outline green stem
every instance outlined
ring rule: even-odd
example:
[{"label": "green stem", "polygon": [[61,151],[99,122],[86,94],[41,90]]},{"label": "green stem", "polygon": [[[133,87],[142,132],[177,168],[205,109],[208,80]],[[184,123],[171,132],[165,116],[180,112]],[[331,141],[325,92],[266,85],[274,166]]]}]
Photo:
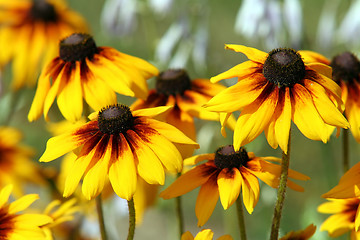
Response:
[{"label": "green stem", "polygon": [[344,173],[348,171],[350,167],[349,160],[349,139],[348,134],[349,136],[349,130],[347,129],[343,129],[343,162],[343,169]]},{"label": "green stem", "polygon": [[290,155],[290,151],[291,133],[289,134],[288,147],[288,151],[287,153],[283,152],[282,154],[281,173],[280,178],[280,182],[277,197],[277,201],[275,206],[273,218],[271,230],[270,240],[278,240],[278,236],[280,225],[280,220],[282,215],[282,211],[285,199],[286,190],[287,184],[288,174]]},{"label": "green stem", "polygon": [[245,240],[247,239],[246,234],[245,222],[244,217],[244,213],[242,204],[240,196],[239,196],[236,201],[237,212],[239,228],[240,232],[240,238],[241,240]]},{"label": "green stem", "polygon": [[134,238],[136,224],[135,211],[134,200],[132,199],[128,201],[129,215],[129,227],[127,240],[133,240]]},{"label": "green stem", "polygon": [[100,225],[101,238],[102,240],[106,240],[107,238],[105,226],[104,219],[103,211],[102,207],[102,203],[101,194],[100,195],[96,197],[95,202],[96,200],[96,206],[98,215],[99,227]]},{"label": "green stem", "polygon": [[[179,239],[180,239],[184,231],[184,223],[182,209],[182,201],[181,196],[179,196],[175,198],[175,204],[176,212],[178,223]],[[178,172],[177,177],[180,177],[181,175],[181,173],[179,173]]]}]

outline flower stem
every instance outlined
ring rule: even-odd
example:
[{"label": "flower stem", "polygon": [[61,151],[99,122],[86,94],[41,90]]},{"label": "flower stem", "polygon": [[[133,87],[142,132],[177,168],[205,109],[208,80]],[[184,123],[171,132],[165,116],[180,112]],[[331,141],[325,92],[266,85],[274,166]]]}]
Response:
[{"label": "flower stem", "polygon": [[343,169],[344,173],[348,171],[349,169],[349,139],[348,134],[349,136],[349,130],[347,129],[343,129],[343,162]]},{"label": "flower stem", "polygon": [[282,213],[282,211],[285,199],[286,190],[287,184],[288,174],[290,155],[290,151],[291,133],[289,134],[288,147],[288,151],[287,153],[283,152],[282,155],[281,171],[279,187],[277,197],[277,201],[275,206],[272,224],[271,231],[270,240],[278,240],[278,236],[280,225],[280,221]]},{"label": "flower stem", "polygon": [[244,217],[244,213],[242,204],[241,199],[239,196],[236,201],[237,212],[239,228],[240,232],[240,238],[241,240],[245,240],[247,239],[246,234],[245,222]]},{"label": "flower stem", "polygon": [[[184,230],[184,223],[182,209],[182,200],[180,196],[178,196],[177,198],[176,196],[175,203],[176,213],[178,221],[178,223],[179,239],[180,239]],[[180,177],[181,173],[179,173],[178,172],[177,177]]]},{"label": "flower stem", "polygon": [[96,197],[95,202],[96,200],[96,206],[98,215],[99,227],[100,225],[101,238],[102,240],[106,240],[107,238],[105,226],[104,219],[103,211],[102,207],[102,203],[101,194],[100,195]]},{"label": "flower stem", "polygon": [[129,227],[127,240],[133,240],[134,238],[136,224],[135,211],[134,200],[132,199],[128,201],[129,215]]}]

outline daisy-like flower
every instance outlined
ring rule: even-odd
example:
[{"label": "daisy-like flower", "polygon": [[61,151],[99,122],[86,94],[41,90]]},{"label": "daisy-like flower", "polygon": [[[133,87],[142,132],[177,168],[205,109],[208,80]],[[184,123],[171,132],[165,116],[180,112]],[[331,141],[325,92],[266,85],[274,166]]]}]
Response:
[{"label": "daisy-like flower", "polygon": [[[202,154],[186,159],[186,163],[196,164],[204,160],[208,161],[195,167],[182,175],[171,185],[166,189],[160,193],[160,197],[167,199],[182,195],[200,186],[200,191],[196,202],[195,213],[198,219],[198,225],[201,226],[205,224],[210,217],[214,209],[219,197],[222,205],[225,210],[233,204],[239,196],[241,188],[242,189],[243,201],[247,211],[251,214],[258,201],[260,191],[258,178],[273,188],[277,188],[279,184],[281,166],[267,161],[267,160],[280,162],[280,159],[273,157],[256,157],[253,152],[248,152],[243,148],[236,152],[231,144],[220,148],[213,154]],[[308,180],[309,177],[290,169],[288,177],[300,180]],[[290,180],[286,183],[291,188],[297,191],[303,191],[303,188]]]},{"label": "daisy-like flower", "polygon": [[158,74],[158,70],[152,65],[144,60],[120,52],[110,47],[97,47],[94,40],[90,35],[81,33],[74,33],[61,41],[60,44],[59,56],[53,59],[44,69],[39,77],[37,90],[28,116],[29,121],[33,121],[39,118],[43,112],[45,119],[48,119],[48,112],[56,97],[57,97],[57,104],[61,113],[67,120],[74,121],[80,119],[83,109],[83,98],[92,109],[97,110],[104,106],[116,103],[116,92],[124,95],[142,98],[146,98],[148,91],[146,79]]},{"label": "daisy-like flower", "polygon": [[310,224],[306,229],[297,231],[292,231],[288,233],[279,240],[307,240],[311,238],[314,234],[316,230],[316,226],[312,224]]},{"label": "daisy-like flower", "polygon": [[360,143],[360,119],[359,115],[360,109],[360,62],[356,56],[349,52],[345,52],[338,55],[333,58],[330,64],[333,70],[333,80],[339,84],[341,88],[342,92],[342,100],[345,104],[345,115],[350,125],[350,129],[356,141]]},{"label": "daisy-like flower", "polygon": [[[219,120],[219,113],[211,112],[201,107],[206,103],[214,96],[226,88],[219,84],[212,84],[208,79],[197,79],[191,80],[186,71],[182,69],[170,69],[160,73],[156,80],[156,88],[149,91],[149,97],[145,100],[140,99],[133,103],[131,107],[133,110],[145,108],[161,106],[174,106],[166,117],[166,121],[179,129],[188,136],[194,140],[196,140],[196,134],[194,122],[194,117],[206,120]],[[193,153],[182,149],[183,156],[190,157]],[[233,118],[228,122],[234,126],[235,121]]]},{"label": "daisy-like flower", "polygon": [[236,150],[255,139],[264,130],[268,143],[275,149],[278,145],[286,154],[291,120],[295,123],[301,132],[309,139],[327,142],[330,136],[329,126],[348,128],[349,124],[338,108],[342,108],[341,89],[331,78],[331,68],[321,63],[308,63],[307,59],[299,53],[292,49],[284,48],[274,49],[268,54],[253,48],[237,45],[225,45],[229,49],[244,53],[250,60],[240,64],[223,73],[211,78],[211,82],[217,82],[223,79],[238,77],[238,82],[217,95],[206,104],[207,110],[230,113],[238,110],[242,110],[235,127],[234,136],[234,146]]},{"label": "daisy-like flower", "polygon": [[25,85],[34,86],[40,69],[57,54],[58,48],[58,42],[63,38],[77,31],[85,32],[87,29],[85,21],[80,15],[68,8],[63,0],[0,0],[0,46],[2,46],[0,57],[0,68],[12,61],[12,69],[13,77],[12,88],[17,89]]},{"label": "daisy-like flower", "polygon": [[[182,240],[213,240],[213,236],[214,234],[211,229],[205,229],[201,231],[200,231],[194,238],[192,234],[188,231],[182,234],[181,239]],[[220,237],[216,240],[233,240],[233,238],[229,235],[224,235]]]},{"label": "daisy-like flower", "polygon": [[349,169],[341,178],[338,184],[328,192],[322,195],[323,198],[328,198],[345,199],[349,198],[360,197],[360,162],[359,162]]},{"label": "daisy-like flower", "polygon": [[328,231],[329,236],[333,237],[337,237],[351,230],[351,240],[360,240],[360,233],[359,229],[360,223],[359,207],[360,199],[358,198],[349,198],[347,199],[327,199],[330,201],[320,205],[317,210],[322,213],[333,214],[333,215],[326,219],[321,226],[320,231]]},{"label": "daisy-like flower", "polygon": [[45,235],[41,227],[42,226],[51,223],[52,220],[49,216],[42,214],[17,213],[28,208],[33,202],[39,198],[37,194],[30,194],[26,195],[15,201],[11,203],[7,203],[9,198],[12,190],[12,185],[8,185],[0,191],[0,239],[16,239],[39,240],[46,240]]},{"label": "daisy-like flower", "polygon": [[27,146],[21,144],[22,135],[20,131],[14,128],[8,127],[0,127],[0,186],[1,188],[9,184],[13,184],[14,188],[14,192],[17,197],[23,195],[22,187],[24,183],[32,182],[35,183],[43,183],[43,180],[40,175],[37,167],[31,160],[31,158],[35,153],[33,149]]},{"label": "daisy-like flower", "polygon": [[198,147],[196,143],[187,137],[180,131],[169,124],[151,118],[167,111],[170,107],[162,107],[131,111],[127,106],[117,104],[104,108],[100,111],[90,115],[91,121],[71,131],[49,139],[45,152],[40,158],[40,162],[49,162],[75,149],[80,147],[78,157],[74,163],[71,171],[66,178],[64,196],[68,197],[74,192],[84,174],[82,190],[85,198],[90,199],[98,195],[102,190],[108,178],[116,194],[124,199],[131,200],[136,189],[138,175],[150,184],[164,184],[165,175],[164,169],[174,173],[182,170],[182,157],[172,142],[191,145]]},{"label": "daisy-like flower", "polygon": [[48,205],[44,211],[44,214],[50,217],[53,221],[50,223],[43,226],[42,227],[42,228],[46,235],[46,239],[49,240],[53,240],[53,235],[51,229],[52,229],[60,225],[65,222],[72,221],[74,218],[74,214],[77,212],[81,211],[79,206],[76,206],[76,199],[74,198],[62,203],[61,204],[60,200],[55,200],[48,204]]}]

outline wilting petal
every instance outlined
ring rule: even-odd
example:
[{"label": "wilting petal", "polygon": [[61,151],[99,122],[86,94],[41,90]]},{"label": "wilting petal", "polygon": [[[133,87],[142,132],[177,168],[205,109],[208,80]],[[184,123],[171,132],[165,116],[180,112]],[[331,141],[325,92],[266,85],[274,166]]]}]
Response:
[{"label": "wilting petal", "polygon": [[257,203],[259,198],[259,193],[260,191],[258,179],[252,174],[243,167],[242,166],[240,170],[243,178],[242,185],[242,190],[243,200],[245,207],[249,213],[250,215],[253,211],[253,210]]}]

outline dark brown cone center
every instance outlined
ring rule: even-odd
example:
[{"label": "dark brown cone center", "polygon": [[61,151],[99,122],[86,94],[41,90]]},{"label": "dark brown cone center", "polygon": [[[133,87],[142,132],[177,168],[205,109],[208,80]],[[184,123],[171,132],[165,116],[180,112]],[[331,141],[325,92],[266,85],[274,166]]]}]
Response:
[{"label": "dark brown cone center", "polygon": [[247,152],[244,148],[240,147],[239,151],[235,151],[233,145],[226,145],[228,146],[220,147],[215,153],[215,161],[214,159],[215,164],[219,169],[223,169],[228,168],[226,169],[238,168],[238,169],[242,166],[246,166],[246,165],[249,160],[249,158]]},{"label": "dark brown cone center", "polygon": [[54,6],[46,1],[47,0],[34,0],[33,3],[33,4],[30,10],[30,15],[31,19],[44,22],[55,22],[58,20],[58,16],[57,14]]},{"label": "dark brown cone center", "polygon": [[301,57],[295,50],[288,48],[278,48],[280,49],[275,49],[270,52],[264,64],[263,69],[263,74],[267,80],[281,87],[290,87],[294,85],[304,78],[305,74],[305,66],[303,61]]},{"label": "dark brown cone center", "polygon": [[129,107],[125,105],[119,104],[111,106],[104,108],[99,112],[98,119],[98,126],[100,131],[105,134],[112,134],[112,135],[126,132],[126,131],[132,127],[134,122],[134,118]]},{"label": "dark brown cone center", "polygon": [[338,55],[333,58],[330,65],[332,67],[333,71],[332,73],[334,81],[338,83],[342,80],[348,82],[358,81],[360,76],[360,63],[357,57],[351,53],[349,52],[345,52],[343,53]]},{"label": "dark brown cone center", "polygon": [[163,72],[161,72],[157,78],[156,83],[156,91],[161,94],[164,94],[168,96],[172,95],[183,94],[186,90],[191,89],[191,81],[188,75],[185,70],[181,69],[170,69]]},{"label": "dark brown cone center", "polygon": [[85,58],[92,59],[93,55],[98,52],[98,50],[94,40],[89,34],[77,33],[75,33],[60,41],[60,50],[59,54],[61,59],[67,62],[72,62],[85,60]]}]

